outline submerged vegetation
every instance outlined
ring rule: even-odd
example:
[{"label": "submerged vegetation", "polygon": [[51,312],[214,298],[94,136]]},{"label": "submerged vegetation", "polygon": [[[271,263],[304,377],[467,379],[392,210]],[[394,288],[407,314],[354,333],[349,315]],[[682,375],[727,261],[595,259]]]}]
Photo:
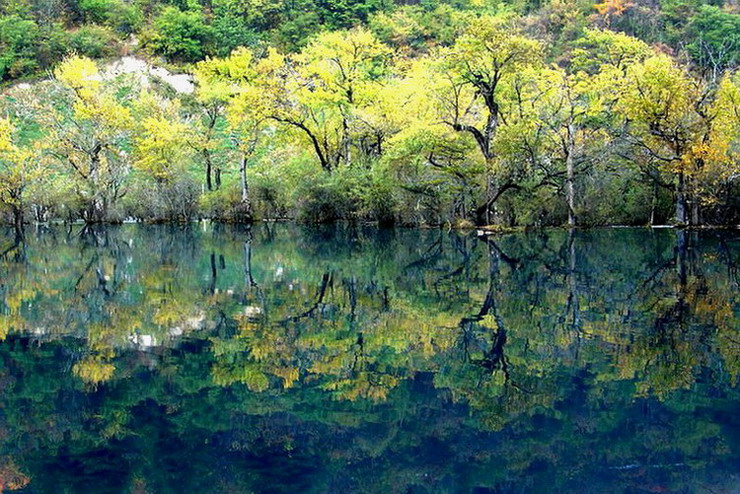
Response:
[{"label": "submerged vegetation", "polygon": [[[481,1],[403,5],[386,2],[322,2],[310,0],[266,4],[237,0],[208,2],[26,1],[0,2],[0,76],[7,81],[49,69],[49,78],[6,87],[0,106],[0,208],[19,231],[27,221],[72,220],[115,222],[130,218],[159,221],[211,218],[224,221],[293,218],[316,223],[344,219],[406,225],[574,225],[675,223],[681,225],[738,224],[740,217],[740,22],[734,3],[708,5],[694,0],[648,2],[556,0],[542,3]],[[114,70],[109,62],[93,61],[133,51],[187,74],[184,87],[156,75]]]}]

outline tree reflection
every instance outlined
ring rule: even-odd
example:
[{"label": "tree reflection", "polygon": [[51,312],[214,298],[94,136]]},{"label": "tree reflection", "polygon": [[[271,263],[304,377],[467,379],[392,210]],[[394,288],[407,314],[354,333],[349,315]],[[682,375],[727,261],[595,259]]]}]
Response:
[{"label": "tree reflection", "polygon": [[[559,475],[563,469],[635,489],[698,478],[721,485],[712,473],[737,460],[736,443],[724,430],[738,402],[736,379],[740,375],[738,273],[740,241],[734,233],[626,230],[533,232],[480,239],[437,231],[378,231],[347,226],[314,230],[281,225],[230,228],[199,225],[187,228],[132,226],[28,232],[24,243],[0,258],[0,356],[1,408],[0,442],[14,476],[45,492],[44,478],[67,461],[106,472],[112,485],[154,492],[168,491],[168,478],[156,468],[161,454],[183,468],[188,453],[198,456],[184,482],[193,489],[266,490],[255,462],[282,461],[301,469],[299,477],[316,491],[405,492],[411,485],[441,493],[477,488],[506,490],[526,478],[535,485],[578,491],[576,475]],[[119,476],[100,456],[129,455]],[[83,486],[79,477],[61,475],[76,489],[103,490],[105,486]],[[361,481],[376,472],[363,463],[372,459],[383,474],[374,484]],[[350,463],[355,480],[343,479],[332,466]],[[274,493],[297,487],[286,479]],[[638,436],[623,433],[633,426],[644,429]]]}]

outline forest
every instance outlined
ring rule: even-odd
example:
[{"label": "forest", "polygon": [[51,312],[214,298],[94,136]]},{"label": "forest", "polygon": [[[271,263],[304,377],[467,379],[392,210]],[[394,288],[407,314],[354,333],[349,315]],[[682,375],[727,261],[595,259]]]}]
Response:
[{"label": "forest", "polygon": [[[124,221],[179,222],[201,219],[230,222],[292,219],[311,224],[344,220],[382,225],[468,227],[487,224],[511,227],[626,225],[737,225],[740,219],[740,7],[734,0],[605,0],[598,4],[582,0],[427,0],[397,3],[387,0],[201,0],[0,0],[0,208],[3,220],[20,232],[31,222],[119,223]],[[147,67],[143,72],[119,70],[132,60]]]}]

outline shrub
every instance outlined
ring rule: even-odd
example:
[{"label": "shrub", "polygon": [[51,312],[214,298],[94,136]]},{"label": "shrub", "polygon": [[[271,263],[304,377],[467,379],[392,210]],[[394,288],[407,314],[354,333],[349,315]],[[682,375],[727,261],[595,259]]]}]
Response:
[{"label": "shrub", "polygon": [[189,221],[197,216],[199,188],[190,175],[182,173],[167,181],[157,181],[150,178],[138,177],[134,180],[124,203],[126,215],[136,218],[154,221]]},{"label": "shrub", "polygon": [[98,58],[111,57],[118,53],[119,47],[118,39],[113,31],[108,27],[93,25],[87,25],[70,34],[69,43],[70,50],[82,56],[93,58]]},{"label": "shrub", "polygon": [[14,15],[0,17],[0,80],[16,78],[33,72],[38,69],[37,50],[38,27],[32,20],[26,20]]},{"label": "shrub", "polygon": [[140,28],[143,21],[143,15],[140,9],[134,5],[127,4],[119,0],[80,0],[78,5],[82,16],[86,23],[91,23],[105,25],[121,33],[128,34],[136,31]]},{"label": "shrub", "polygon": [[154,32],[149,34],[148,44],[154,53],[160,54],[170,59],[188,62],[193,62],[203,59],[208,52],[208,47],[212,37],[212,30],[210,26],[206,25],[203,14],[199,11],[191,10],[183,11],[175,7],[166,7],[154,21]]}]

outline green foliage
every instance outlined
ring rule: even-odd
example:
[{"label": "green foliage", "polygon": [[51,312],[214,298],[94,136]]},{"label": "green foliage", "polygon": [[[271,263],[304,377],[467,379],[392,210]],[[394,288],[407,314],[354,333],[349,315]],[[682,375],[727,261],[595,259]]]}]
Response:
[{"label": "green foliage", "polygon": [[704,5],[698,10],[697,14],[691,17],[686,27],[686,34],[688,39],[687,48],[697,64],[705,68],[721,71],[730,68],[737,67],[740,60],[740,14],[726,12],[714,6]]},{"label": "green foliage", "polygon": [[143,16],[137,5],[124,2],[120,0],[81,0],[78,5],[82,16],[85,22],[104,25],[108,26],[123,34],[133,33],[139,31],[143,23]]},{"label": "green foliage", "polygon": [[[78,54],[57,69],[58,83],[39,82],[30,89],[9,90],[2,107],[19,131],[18,145],[50,162],[54,179],[29,186],[23,212],[50,219],[77,217],[90,221],[120,220],[127,215],[157,221],[201,217],[246,222],[256,218],[292,218],[314,223],[343,220],[414,225],[531,225],[665,222],[733,224],[740,216],[735,195],[740,174],[740,80],[733,70],[737,65],[737,15],[731,9],[668,1],[654,24],[664,30],[647,36],[636,23],[643,11],[659,7],[612,0],[593,5],[580,0],[560,0],[539,6],[526,2],[431,2],[402,6],[381,2],[316,3],[308,0],[266,3],[262,0],[219,0],[205,7],[194,0],[164,5],[155,1],[131,4],[113,0],[84,0],[74,7],[83,24],[66,31],[58,24],[29,20],[37,6],[21,4],[4,9],[0,74],[6,81],[46,69],[69,50]],[[92,60],[137,51],[136,34],[150,54],[162,55],[172,76],[150,63],[140,73],[118,74],[122,65],[145,65],[142,61],[97,68]],[[671,36],[680,35],[691,41],[680,46]],[[674,219],[665,211],[674,197]]]},{"label": "green foliage", "polygon": [[71,52],[84,56],[94,58],[105,58],[113,56],[119,52],[118,39],[112,29],[104,26],[90,25],[82,27],[69,35],[69,48]]},{"label": "green foliage", "polygon": [[154,53],[160,54],[172,59],[187,62],[193,62],[203,59],[205,55],[209,53],[213,31],[211,26],[207,25],[204,17],[200,10],[181,10],[176,7],[169,6],[164,8],[154,20],[153,31],[148,37],[147,44]]},{"label": "green foliage", "polygon": [[39,30],[37,25],[31,20],[24,20],[16,15],[0,17],[0,80],[14,79],[35,72],[39,67],[37,57]]},{"label": "green foliage", "polygon": [[237,48],[246,46],[253,47],[258,44],[260,37],[259,33],[244,23],[242,18],[237,16],[227,14],[214,19],[212,26],[213,43],[215,47],[215,55],[223,57],[227,56]]}]

